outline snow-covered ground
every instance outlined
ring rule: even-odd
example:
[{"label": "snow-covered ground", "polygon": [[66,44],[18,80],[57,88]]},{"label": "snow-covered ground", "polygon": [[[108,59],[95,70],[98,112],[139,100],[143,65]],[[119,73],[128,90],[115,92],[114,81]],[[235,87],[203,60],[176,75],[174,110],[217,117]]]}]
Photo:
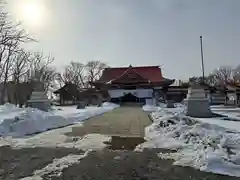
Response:
[{"label": "snow-covered ground", "polygon": [[105,135],[97,134],[88,134],[82,137],[75,137],[67,136],[66,134],[71,132],[73,127],[81,126],[81,124],[74,124],[66,127],[48,131],[29,137],[15,138],[10,137],[0,138],[0,145],[7,145],[17,149],[26,148],[45,147],[62,148],[60,147],[79,149],[85,152],[82,154],[70,154],[64,157],[58,159],[54,159],[53,162],[47,165],[43,169],[38,169],[33,172],[33,176],[25,177],[20,180],[42,180],[44,175],[49,174],[56,176],[60,176],[63,169],[72,166],[73,164],[80,163],[81,159],[87,156],[89,152],[96,150],[100,150],[106,147],[108,145],[104,142],[109,142],[111,139],[111,137]]},{"label": "snow-covered ground", "polygon": [[0,136],[7,136],[20,137],[46,131],[48,130],[62,127],[77,123],[90,118],[94,116],[99,115],[112,110],[118,107],[118,105],[110,103],[103,103],[102,107],[88,107],[84,109],[76,109],[76,106],[60,107],[55,107],[52,111],[48,112],[44,112],[36,109],[28,108],[18,108],[13,105],[9,104],[3,105],[5,106],[0,106]]},{"label": "snow-covered ground", "polygon": [[[0,146],[9,146],[12,148],[20,149],[23,148],[48,147],[55,148],[68,148],[79,149],[85,152],[81,154],[70,154],[64,157],[58,159],[54,159],[52,162],[41,169],[37,169],[33,172],[33,176],[22,178],[22,180],[42,180],[44,175],[49,174],[56,176],[60,176],[63,169],[73,165],[73,164],[80,163],[81,159],[87,156],[90,151],[100,150],[106,147],[108,145],[104,142],[108,142],[112,139],[110,136],[98,134],[87,134],[83,136],[79,136],[75,137],[67,135],[72,132],[72,128],[82,126],[82,124],[78,122],[92,116],[100,114],[104,112],[111,110],[119,106],[112,104],[106,103],[101,107],[89,107],[85,109],[81,110],[75,108],[67,107],[61,107],[62,110],[55,109],[52,113],[57,117],[58,116],[63,118],[67,121],[73,122],[74,124],[65,127],[47,131],[37,134],[30,136],[17,137],[8,136],[4,137],[0,137]],[[41,119],[35,118],[30,121],[36,121],[38,120],[43,121],[44,124],[45,119]],[[44,116],[47,114],[42,112]]]},{"label": "snow-covered ground", "polygon": [[[240,132],[240,108],[229,107],[223,106],[211,106],[211,108],[212,112],[223,115],[229,117],[227,118],[220,117],[212,118],[195,118],[198,120],[203,122],[212,124],[216,124],[220,126],[236,130]],[[164,109],[164,111],[175,113],[179,113],[184,111],[185,106],[184,105],[180,103],[176,103],[175,106],[175,108],[166,108],[166,105],[164,104],[160,104],[160,106],[146,105],[145,105],[141,108],[145,111],[150,112],[161,111],[161,109]],[[234,119],[234,121],[232,120],[229,119]]]},{"label": "snow-covered ground", "polygon": [[142,106],[142,109],[147,112],[153,112],[158,111],[164,108],[166,110],[175,112],[182,111],[184,107],[184,105],[180,103],[176,103],[174,104],[175,108],[166,108],[166,104],[162,103],[159,103],[159,106],[155,106],[154,104],[150,103],[146,103],[146,104]]},{"label": "snow-covered ground", "polygon": [[161,110],[152,113],[153,124],[145,128],[145,138],[147,141],[136,148],[138,151],[144,148],[162,148],[176,150],[176,152],[170,153],[158,153],[159,158],[173,159],[175,160],[174,164],[182,166],[190,166],[200,170],[240,177],[240,122],[223,120],[224,119],[210,118],[206,119],[186,117],[182,111],[174,110],[168,111],[170,110],[161,107]]},{"label": "snow-covered ground", "polygon": [[152,112],[160,110],[160,107],[159,107],[152,105],[145,105],[141,108],[145,111],[148,112]]}]

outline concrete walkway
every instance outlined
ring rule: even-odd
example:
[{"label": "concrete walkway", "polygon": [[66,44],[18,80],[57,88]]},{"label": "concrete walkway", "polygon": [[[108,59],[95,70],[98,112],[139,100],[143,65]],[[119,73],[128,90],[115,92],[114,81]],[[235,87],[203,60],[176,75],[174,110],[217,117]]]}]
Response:
[{"label": "concrete walkway", "polygon": [[99,116],[96,116],[90,119],[85,122],[83,127],[79,127],[73,128],[71,135],[77,136],[81,136],[85,134],[94,133],[104,134],[113,136],[144,137],[144,129],[146,126],[151,124],[151,122],[148,117],[148,114],[141,109],[140,107],[128,106],[123,106],[112,111]]}]

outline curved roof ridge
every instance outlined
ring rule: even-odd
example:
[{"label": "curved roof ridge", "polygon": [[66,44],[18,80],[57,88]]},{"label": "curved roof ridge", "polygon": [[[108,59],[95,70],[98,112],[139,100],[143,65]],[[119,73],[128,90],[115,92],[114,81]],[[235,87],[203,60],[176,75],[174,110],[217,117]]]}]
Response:
[{"label": "curved roof ridge", "polygon": [[111,81],[112,82],[118,80],[125,75],[130,71],[132,71],[142,78],[143,79],[149,81],[147,82],[151,81],[150,82],[152,81],[147,78],[142,76],[142,75],[133,69],[135,68],[130,65],[122,74]]},{"label": "curved roof ridge", "polygon": [[140,68],[158,68],[162,67],[158,65],[152,66],[133,66],[131,65],[129,66],[115,67],[108,67],[104,69],[125,69],[130,67],[130,66],[134,69],[137,68],[135,69]]}]

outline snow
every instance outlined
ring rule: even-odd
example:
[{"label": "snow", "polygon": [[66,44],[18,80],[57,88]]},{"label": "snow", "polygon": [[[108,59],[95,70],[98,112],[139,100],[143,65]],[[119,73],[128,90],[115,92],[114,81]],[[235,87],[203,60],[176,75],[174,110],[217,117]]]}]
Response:
[{"label": "snow", "polygon": [[111,137],[105,135],[97,134],[88,134],[84,136],[82,136],[84,137],[78,140],[74,143],[71,142],[63,144],[64,147],[69,148],[75,148],[80,149],[84,151],[91,150],[100,150],[106,147],[108,145],[104,143],[107,142],[109,142],[111,139]]},{"label": "snow", "polygon": [[50,177],[55,176],[61,176],[62,172],[62,170],[72,165],[80,162],[80,160],[88,155],[88,151],[87,151],[83,154],[79,155],[71,154],[67,156],[58,159],[54,159],[52,163],[47,165],[47,166],[42,169],[34,171],[34,175],[30,177],[26,177],[19,180],[42,180],[42,176],[46,175],[50,175]]},{"label": "snow", "polygon": [[76,124],[62,128],[48,131],[33,136],[27,137],[18,138],[6,137],[4,138],[3,143],[17,149],[25,148],[44,147],[54,147],[52,148],[59,147],[70,148],[74,148],[85,151],[94,150],[100,150],[106,147],[108,145],[103,142],[109,142],[111,139],[111,137],[106,135],[96,134],[87,134],[81,137],[76,136],[78,137],[67,136],[68,133],[72,132],[72,128],[83,126],[80,124]]},{"label": "snow", "polygon": [[166,104],[162,103],[158,104],[160,105],[158,106],[153,105],[153,103],[148,103],[150,102],[146,101],[146,104],[142,106],[142,109],[147,112],[153,112],[158,111],[162,109],[164,109],[168,111],[174,112],[178,112],[183,110],[184,109],[184,105],[183,105],[179,103],[174,103],[175,108],[166,108]]},{"label": "snow", "polygon": [[152,105],[145,105],[141,108],[145,111],[148,112],[153,112],[158,110],[159,108],[159,107]]},{"label": "snow", "polygon": [[22,108],[18,108],[15,106],[11,104],[7,103],[7,104],[0,106],[0,122],[1,124],[3,120],[8,119],[14,118],[15,116],[24,111]]},{"label": "snow", "polygon": [[88,134],[82,137],[75,137],[67,136],[67,133],[71,132],[73,127],[78,127],[82,124],[74,124],[66,127],[48,131],[33,136],[27,137],[17,138],[9,137],[5,137],[4,140],[5,143],[13,148],[21,149],[22,148],[48,147],[53,148],[65,147],[66,148],[76,148],[85,152],[84,154],[69,154],[68,156],[57,159],[54,159],[52,163],[48,165],[41,169],[34,171],[33,176],[29,177],[22,178],[21,180],[43,180],[42,176],[46,175],[55,176],[60,176],[63,169],[68,167],[76,163],[79,163],[81,159],[87,156],[89,152],[99,150],[101,150],[108,145],[104,142],[109,142],[112,138],[109,136],[98,134]]},{"label": "snow", "polygon": [[204,123],[215,124],[219,126],[227,128],[236,130],[240,132],[240,121],[222,120],[224,119],[222,118],[196,118],[197,120],[202,122]]},{"label": "snow", "polygon": [[146,142],[139,145],[136,149],[136,151],[140,151],[146,148],[163,148],[172,150],[176,150],[174,152],[164,153],[159,152],[158,156],[161,158],[174,160],[174,165],[188,166],[205,171],[240,177],[240,132],[224,127],[222,127],[216,124],[208,124],[212,119],[208,119],[204,122],[197,119],[186,116],[180,111],[176,112],[166,111],[164,108],[151,114],[154,123],[145,128],[145,136]]},{"label": "snow", "polygon": [[21,137],[26,135],[30,135],[46,131],[52,129],[63,127],[73,124],[78,123],[82,121],[90,118],[94,116],[99,115],[112,110],[118,107],[118,105],[110,103],[103,103],[102,107],[88,107],[84,109],[76,109],[76,106],[62,107],[56,109],[56,108],[49,112],[44,112],[36,109],[28,108],[18,108],[13,105],[9,104],[3,105],[5,106],[0,106],[0,136],[6,136]]},{"label": "snow", "polygon": [[[226,118],[197,118],[197,120],[206,123],[215,124],[220,126],[223,127],[236,130],[240,132],[240,108],[229,107],[219,106],[211,106],[211,110],[215,113],[223,115],[229,117],[227,118],[231,118],[229,120]],[[232,119],[234,120],[231,120]]]},{"label": "snow", "polygon": [[152,112],[156,111],[160,109],[161,108],[154,105],[155,104],[153,99],[146,99],[146,104],[143,106],[142,107],[143,110],[147,112]]}]

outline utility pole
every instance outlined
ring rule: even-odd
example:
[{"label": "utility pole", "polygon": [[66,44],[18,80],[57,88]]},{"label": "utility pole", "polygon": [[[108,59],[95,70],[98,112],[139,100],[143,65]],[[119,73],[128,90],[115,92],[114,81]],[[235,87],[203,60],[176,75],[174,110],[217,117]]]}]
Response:
[{"label": "utility pole", "polygon": [[203,49],[202,36],[200,36],[200,42],[201,50],[201,54],[202,68],[202,79],[203,83],[205,83],[205,79],[204,66],[204,62],[203,53]]}]

